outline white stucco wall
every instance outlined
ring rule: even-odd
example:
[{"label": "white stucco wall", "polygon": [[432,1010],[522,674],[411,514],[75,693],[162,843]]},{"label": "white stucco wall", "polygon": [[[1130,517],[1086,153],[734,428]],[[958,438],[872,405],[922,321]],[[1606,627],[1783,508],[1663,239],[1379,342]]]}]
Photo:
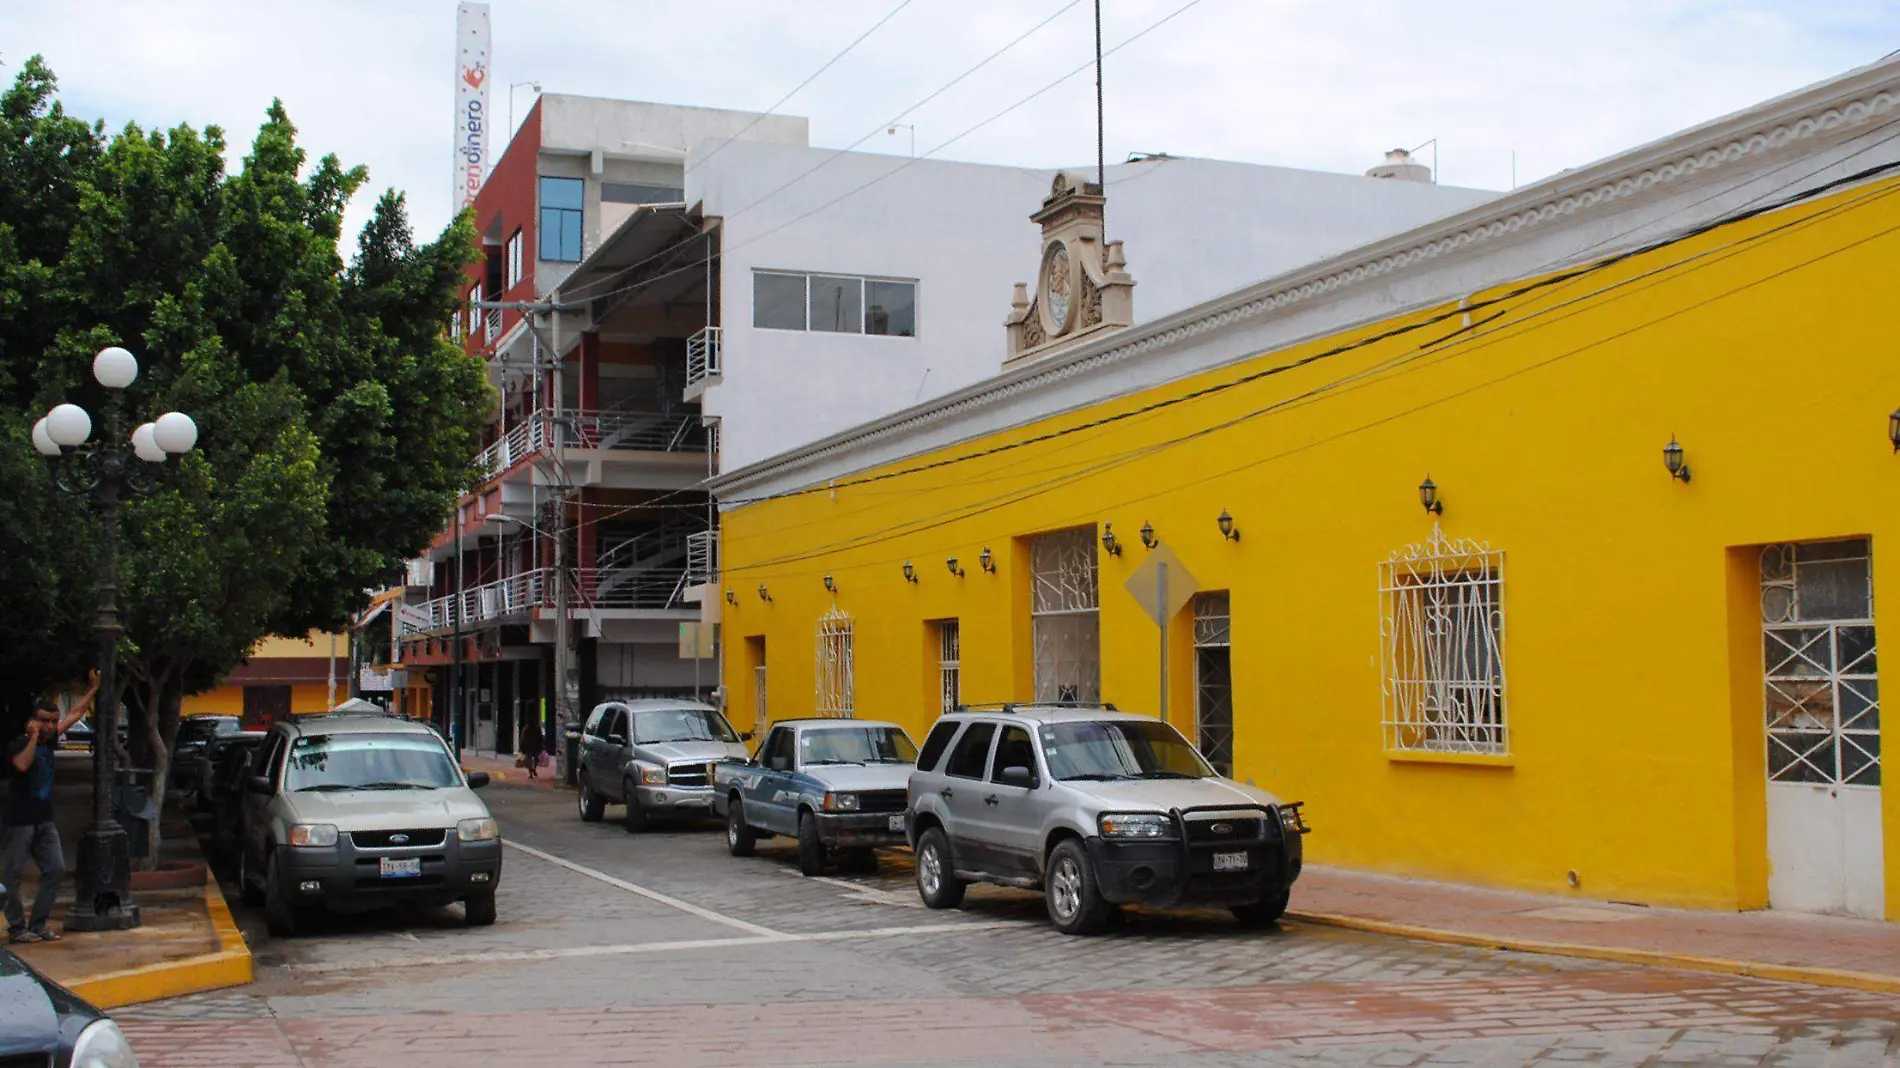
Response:
[{"label": "white stucco wall", "polygon": [[[696,145],[686,173],[687,199],[724,220],[721,284],[724,334],[724,379],[701,397],[706,414],[722,418],[721,467],[728,471],[997,374],[1007,345],[1003,327],[1014,282],[1032,280],[1038,261],[1040,229],[1027,220],[1048,193],[1054,171],[845,153],[782,193],[769,193],[832,156],[832,151],[737,141],[707,159],[711,143]],[[1137,322],[1151,320],[1308,262],[1469,207],[1496,193],[1216,161],[1182,159],[1118,165],[1108,169],[1107,237],[1125,242]],[[753,271],[758,268],[917,278],[917,337],[899,338],[754,329],[751,320]]]}]

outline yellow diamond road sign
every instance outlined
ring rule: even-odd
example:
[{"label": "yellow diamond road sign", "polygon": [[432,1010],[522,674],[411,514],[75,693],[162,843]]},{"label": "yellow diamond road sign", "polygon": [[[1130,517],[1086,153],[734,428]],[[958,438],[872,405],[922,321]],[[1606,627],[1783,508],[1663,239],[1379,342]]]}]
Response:
[{"label": "yellow diamond road sign", "polygon": [[1146,550],[1146,559],[1126,583],[1126,587],[1151,618],[1159,625],[1164,625],[1175,618],[1197,591],[1197,581],[1167,545],[1163,543],[1150,550]]}]

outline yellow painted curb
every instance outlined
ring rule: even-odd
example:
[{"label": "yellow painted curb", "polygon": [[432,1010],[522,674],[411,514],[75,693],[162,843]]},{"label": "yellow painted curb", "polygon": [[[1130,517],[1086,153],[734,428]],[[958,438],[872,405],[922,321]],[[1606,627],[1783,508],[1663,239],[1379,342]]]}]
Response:
[{"label": "yellow painted curb", "polygon": [[65,985],[74,992],[104,1010],[133,1004],[247,984],[254,980],[253,958],[214,877],[207,874],[205,905],[219,942],[218,951],[170,962],[96,975]]},{"label": "yellow painted curb", "polygon": [[1900,994],[1900,976],[1833,969],[1571,943],[1549,942],[1448,930],[1334,914],[1289,910],[1285,915],[1292,920],[1440,943],[1727,974],[1776,981],[1809,984],[1888,994]]}]

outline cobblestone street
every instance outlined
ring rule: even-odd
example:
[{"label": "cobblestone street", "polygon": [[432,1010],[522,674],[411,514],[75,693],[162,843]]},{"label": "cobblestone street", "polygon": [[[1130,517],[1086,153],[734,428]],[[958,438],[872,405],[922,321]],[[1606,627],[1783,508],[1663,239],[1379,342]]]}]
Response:
[{"label": "cobblestone street", "polygon": [[905,856],[886,857],[878,875],[802,879],[783,841],[764,842],[757,859],[732,860],[711,825],[630,836],[615,822],[581,824],[565,791],[495,787],[487,796],[510,841],[496,927],[464,929],[458,910],[330,921],[294,942],[265,939],[260,916],[240,916],[257,954],[259,982],[248,988],[122,1009],[119,1015],[147,1068],[300,1066],[520,1064],[1179,1065],[1852,1065],[1895,1064],[1900,1042],[1900,999],[1848,991],[1429,944],[1294,923],[1270,933],[1244,933],[1221,913],[1133,914],[1104,938],[1070,939],[1048,928],[1039,895],[974,887],[963,909],[940,914],[919,908]]}]

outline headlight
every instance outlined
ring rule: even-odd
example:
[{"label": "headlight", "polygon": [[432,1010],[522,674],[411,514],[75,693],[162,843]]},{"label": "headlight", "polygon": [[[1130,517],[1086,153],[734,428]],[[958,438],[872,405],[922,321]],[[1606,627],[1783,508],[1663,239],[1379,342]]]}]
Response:
[{"label": "headlight", "polygon": [[87,1026],[76,1041],[71,1062],[72,1068],[137,1068],[138,1062],[127,1040],[115,1023],[110,1020],[99,1020]]},{"label": "headlight", "polygon": [[640,771],[641,782],[645,785],[665,785],[667,781],[667,769],[663,767],[646,766],[642,764]]},{"label": "headlight", "polygon": [[457,828],[457,837],[461,842],[491,841],[499,838],[499,829],[497,821],[492,818],[472,818],[459,821]]},{"label": "headlight", "polygon": [[826,793],[824,805],[827,811],[857,811],[859,807],[859,796],[852,793]]},{"label": "headlight", "polygon": [[1157,839],[1173,837],[1172,822],[1168,816],[1157,813],[1105,813],[1098,819],[1102,836],[1112,838],[1136,838]]},{"label": "headlight", "polygon": [[336,845],[338,840],[338,830],[334,825],[322,824],[297,825],[290,828],[289,837],[289,845],[296,846],[327,847]]}]

